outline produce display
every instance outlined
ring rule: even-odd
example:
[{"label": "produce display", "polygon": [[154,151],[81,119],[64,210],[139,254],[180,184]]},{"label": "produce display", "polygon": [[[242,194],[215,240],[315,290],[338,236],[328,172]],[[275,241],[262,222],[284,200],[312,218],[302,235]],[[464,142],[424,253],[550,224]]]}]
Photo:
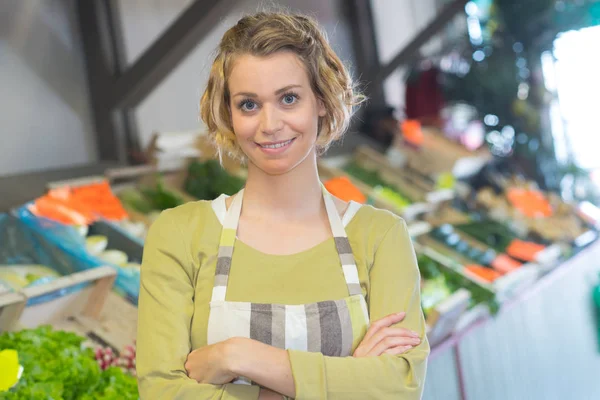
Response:
[{"label": "produce display", "polygon": [[148,186],[137,189],[138,188],[126,189],[119,193],[119,197],[123,204],[140,213],[145,214],[159,213],[163,210],[176,207],[186,202],[181,196],[165,187],[160,177],[153,187]]},{"label": "produce display", "polygon": [[[483,188],[477,194],[476,199],[478,204],[487,209],[492,217],[499,220],[507,219],[520,226],[523,230],[539,237],[549,242],[560,241],[572,242],[579,236],[585,233],[588,229],[584,222],[580,220],[570,207],[554,195],[547,195],[547,202],[543,202],[539,209],[539,214],[535,214],[532,208],[534,205],[526,203],[523,207],[515,206],[504,193],[497,194],[490,188]],[[538,193],[537,198],[542,195]]]},{"label": "produce display", "polygon": [[[441,340],[472,322],[486,305],[493,315],[519,284],[533,271],[532,282],[539,278],[537,260],[541,253],[549,260],[547,249],[563,251],[563,244],[572,242],[590,229],[574,210],[556,195],[543,192],[529,182],[514,177],[494,179],[483,176],[477,183],[457,181],[453,175],[436,167],[436,175],[422,176],[407,169],[400,174],[388,164],[380,169],[375,166],[386,157],[363,152],[340,170],[323,162],[319,173],[329,168],[321,177],[327,190],[344,201],[373,204],[403,215],[414,238],[421,278],[421,305],[427,320],[429,336]],[[163,210],[179,206],[192,198],[209,201],[222,194],[233,195],[243,188],[245,179],[223,168],[217,160],[189,162],[187,171],[144,181],[138,180],[135,188],[122,188],[116,197],[106,182],[54,189],[25,207],[35,216],[57,221],[67,233],[40,222],[35,228],[48,233],[51,245],[75,259],[70,272],[59,269],[60,274],[43,264],[54,265],[44,259],[26,260],[21,262],[3,259],[0,268],[0,294],[47,282],[61,275],[109,264],[117,271],[116,291],[127,296],[133,305],[137,302],[142,242],[130,235],[143,239],[149,225]],[[0,362],[2,376],[8,364],[15,379],[22,374],[15,386],[3,392],[0,378],[0,399],[138,399],[135,372],[135,344],[119,352],[110,347],[97,347],[78,335],[42,327],[0,335]],[[127,230],[131,235],[124,234],[116,225]],[[440,192],[451,193],[441,200]],[[447,164],[457,164],[451,159]]]},{"label": "produce display", "polygon": [[517,269],[523,264],[518,261],[513,259],[507,255],[496,251],[486,246],[479,243],[475,243],[472,239],[466,237],[465,234],[458,232],[451,224],[445,224],[433,230],[430,236],[462,256],[466,260],[472,260],[473,264],[468,264],[464,267],[469,271],[490,282],[496,280],[501,276]]},{"label": "produce display", "polygon": [[112,367],[116,367],[133,376],[136,376],[136,349],[135,345],[129,345],[119,354],[109,347],[97,347],[94,353],[95,354],[95,358],[98,364],[103,371]]},{"label": "produce display", "polygon": [[412,203],[407,197],[400,193],[398,191],[395,187],[381,178],[379,173],[376,169],[370,170],[362,167],[355,162],[350,162],[344,167],[344,171],[355,178],[374,188],[374,193],[377,195],[393,204],[401,210]]},{"label": "produce display", "polygon": [[348,177],[342,176],[343,177],[338,177],[327,180],[324,184],[325,187],[332,195],[337,197],[344,201],[354,201],[362,204],[367,202],[367,197],[352,183]]},{"label": "produce display", "polygon": [[482,220],[465,224],[454,225],[456,229],[465,233],[485,244],[492,249],[499,253],[505,253],[514,258],[526,262],[531,262],[536,260],[536,256],[546,249],[545,245],[529,241],[523,240],[515,235],[515,233],[505,225],[491,220]]},{"label": "produce display", "polygon": [[389,184],[383,180],[380,176],[379,172],[375,169],[370,170],[364,168],[356,163],[352,161],[344,167],[344,171],[350,175],[372,187],[380,186],[385,187]]},{"label": "produce display", "polygon": [[16,384],[7,391],[0,392],[0,399],[13,400],[21,399],[34,400],[38,399],[69,400],[122,400],[138,400],[137,380],[118,367],[112,367],[102,370],[97,361],[93,349],[86,346],[86,339],[73,333],[53,330],[49,327],[41,327],[36,329],[0,334],[0,350],[13,350],[17,352],[18,365],[6,365],[1,375],[18,377],[20,365],[22,369],[21,375]]},{"label": "produce display", "polygon": [[108,249],[108,237],[101,235],[91,235],[86,237],[85,244],[86,242],[86,250],[91,256],[96,257],[108,264],[116,266],[125,269],[131,269],[133,273],[139,272],[140,267],[139,263],[130,262],[129,257],[125,252],[120,250]]},{"label": "produce display", "polygon": [[108,220],[119,221],[127,218],[127,214],[118,198],[113,193],[107,181],[87,184],[75,187],[66,186],[50,190],[47,194],[35,200],[29,207],[30,211],[38,217],[42,217],[68,225],[89,225],[99,218],[103,218]]},{"label": "produce display", "polygon": [[226,170],[222,168],[218,161],[214,160],[209,160],[204,162],[195,161],[190,164],[188,170],[188,175],[184,185],[186,192],[192,196],[200,200],[211,200],[216,198],[222,194],[233,195],[243,188],[245,181],[239,177],[231,175]]},{"label": "produce display", "polygon": [[0,265],[0,293],[12,291],[19,291],[20,289],[34,285],[45,283],[59,276],[60,276],[56,271],[46,266],[40,265]]},{"label": "produce display", "polygon": [[486,304],[493,314],[498,310],[498,305],[495,300],[495,296],[493,292],[476,284],[465,277],[454,271],[441,265],[440,263],[424,254],[418,254],[418,261],[421,277],[421,299],[422,307],[426,317],[436,305],[451,296],[452,293],[462,288],[467,290],[471,293],[470,308],[478,304]]}]

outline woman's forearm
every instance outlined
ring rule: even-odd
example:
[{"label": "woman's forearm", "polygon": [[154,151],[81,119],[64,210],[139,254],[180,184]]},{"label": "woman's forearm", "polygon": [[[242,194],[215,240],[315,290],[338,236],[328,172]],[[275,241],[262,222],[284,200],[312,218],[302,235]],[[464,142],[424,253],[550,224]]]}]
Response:
[{"label": "woman's forearm", "polygon": [[235,348],[234,352],[235,358],[232,363],[232,371],[237,375],[247,378],[260,385],[292,398],[296,397],[296,392],[289,357],[287,351],[270,346],[254,340],[243,338],[236,338],[234,344]]}]

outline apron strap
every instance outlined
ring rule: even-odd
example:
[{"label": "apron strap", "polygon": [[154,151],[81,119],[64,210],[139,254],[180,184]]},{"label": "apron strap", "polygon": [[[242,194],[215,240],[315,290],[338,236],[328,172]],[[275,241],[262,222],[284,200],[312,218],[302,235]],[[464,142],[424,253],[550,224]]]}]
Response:
[{"label": "apron strap", "polygon": [[234,245],[236,239],[237,229],[241,212],[243,193],[243,189],[235,195],[229,209],[226,214],[224,221],[219,245],[217,263],[215,274],[214,283],[211,301],[223,301],[225,300],[231,266]]},{"label": "apron strap", "polygon": [[352,251],[351,246],[342,222],[332,197],[330,193],[322,185],[325,205],[340,262],[347,285],[350,296],[362,294],[359,278],[358,271]]}]

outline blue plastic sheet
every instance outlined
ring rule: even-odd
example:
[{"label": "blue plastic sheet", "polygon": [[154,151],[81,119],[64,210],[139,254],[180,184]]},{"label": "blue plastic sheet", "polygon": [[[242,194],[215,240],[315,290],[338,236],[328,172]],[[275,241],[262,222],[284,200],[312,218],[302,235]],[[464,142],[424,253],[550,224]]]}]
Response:
[{"label": "blue plastic sheet", "polygon": [[[107,265],[107,263],[88,253],[86,249],[85,238],[73,227],[33,215],[27,208],[26,205],[14,211],[16,218],[30,231],[41,238],[48,246],[53,248],[52,253],[60,253],[61,262],[56,264],[56,271],[64,275],[100,266]],[[111,265],[117,272],[116,289],[126,296],[132,303],[137,304],[139,293],[140,278],[138,270],[121,268],[115,265]],[[129,246],[136,249],[136,258],[141,258],[141,244]],[[42,254],[39,263],[55,268],[53,264],[49,264],[41,261],[46,254]],[[109,237],[109,247],[111,247],[111,241]],[[131,250],[125,252],[131,254]],[[125,243],[128,238],[124,238]]]},{"label": "blue plastic sheet", "polygon": [[[0,214],[0,265],[11,265],[9,266],[40,264],[49,267],[62,275],[75,271],[74,265],[78,262],[76,259],[69,256],[30,229],[15,217],[7,214]],[[80,285],[28,300],[28,304],[39,304],[81,289],[85,285]],[[43,277],[30,283],[30,287],[50,282],[56,278],[48,277]]]}]

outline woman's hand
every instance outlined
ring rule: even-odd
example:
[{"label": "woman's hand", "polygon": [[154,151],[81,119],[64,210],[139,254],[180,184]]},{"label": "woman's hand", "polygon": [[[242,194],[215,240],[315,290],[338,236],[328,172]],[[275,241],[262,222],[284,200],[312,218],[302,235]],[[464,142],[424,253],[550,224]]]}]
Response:
[{"label": "woman's hand", "polygon": [[232,372],[232,360],[234,360],[232,347],[234,347],[230,339],[216,344],[204,346],[191,352],[188,356],[185,367],[188,376],[200,383],[220,385],[232,382],[238,376]]},{"label": "woman's hand", "polygon": [[391,328],[391,326],[398,323],[404,319],[406,313],[403,312],[389,315],[373,323],[365,335],[365,336],[353,354],[354,357],[375,357],[383,354],[398,355],[407,351],[420,344],[419,335],[415,332],[402,328]]}]

